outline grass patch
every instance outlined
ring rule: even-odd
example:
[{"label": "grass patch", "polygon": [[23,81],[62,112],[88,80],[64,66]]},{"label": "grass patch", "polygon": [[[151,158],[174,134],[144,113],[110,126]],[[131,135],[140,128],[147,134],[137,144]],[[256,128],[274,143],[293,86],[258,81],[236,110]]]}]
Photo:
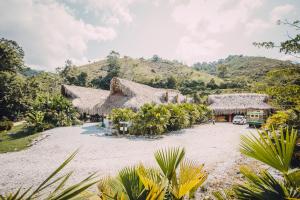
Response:
[{"label": "grass patch", "polygon": [[21,125],[14,126],[11,130],[7,131],[0,131],[0,153],[2,153],[18,151],[22,150],[26,148],[31,144],[32,140],[36,138],[39,134],[37,133],[32,134],[25,128],[25,124],[21,124]]}]

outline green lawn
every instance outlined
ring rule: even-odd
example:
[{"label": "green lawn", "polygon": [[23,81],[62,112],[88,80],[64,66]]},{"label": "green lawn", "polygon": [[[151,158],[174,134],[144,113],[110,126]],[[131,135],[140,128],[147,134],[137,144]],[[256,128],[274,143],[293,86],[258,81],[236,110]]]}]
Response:
[{"label": "green lawn", "polygon": [[25,125],[23,124],[15,126],[9,131],[0,131],[0,153],[10,152],[23,150],[24,149],[26,148],[31,144],[32,140],[38,136],[38,133],[32,134],[28,134],[30,133],[26,132]]}]

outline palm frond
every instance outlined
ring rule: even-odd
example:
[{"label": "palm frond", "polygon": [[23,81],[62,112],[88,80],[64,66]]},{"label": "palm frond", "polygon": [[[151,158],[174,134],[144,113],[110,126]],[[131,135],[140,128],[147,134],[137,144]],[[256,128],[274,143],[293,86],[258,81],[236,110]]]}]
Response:
[{"label": "palm frond", "polygon": [[111,177],[106,177],[101,179],[98,185],[98,189],[100,193],[100,198],[103,200],[108,200],[121,199],[122,193],[124,193],[124,189],[121,183],[118,179]]},{"label": "palm frond", "polygon": [[261,171],[259,175],[256,175],[253,171],[246,167],[241,167],[240,171],[245,177],[247,182],[243,184],[236,185],[233,189],[236,194],[238,197],[238,199],[245,200],[254,200],[277,199],[285,199],[289,197],[289,195],[288,191],[282,182],[279,181],[274,178],[270,173],[265,170]]},{"label": "palm frond", "polygon": [[215,199],[220,200],[231,200],[236,199],[236,198],[233,191],[231,189],[227,189],[227,190],[220,191],[216,191],[212,193],[215,198]]},{"label": "palm frond", "polygon": [[172,184],[172,194],[178,199],[180,199],[189,192],[198,188],[202,185],[207,178],[207,174],[203,169],[204,165],[202,164],[197,164],[196,162],[188,160],[183,160],[180,164],[180,169],[178,179],[178,183],[176,184]]},{"label": "palm frond", "polygon": [[174,147],[176,148],[172,148],[163,150],[156,151],[154,155],[157,162],[160,168],[164,174],[168,179],[170,181],[176,173],[176,170],[180,163],[184,157],[185,156],[185,152],[184,148]]},{"label": "palm frond", "polygon": [[146,168],[142,165],[141,165],[137,167],[137,172],[139,176],[141,181],[145,187],[145,188],[148,192],[147,196],[147,200],[163,200],[165,195],[168,180],[161,175],[160,171],[154,168]]},{"label": "palm frond", "polygon": [[296,141],[297,135],[295,130],[290,131],[287,129],[281,129],[279,133],[279,138],[275,130],[271,131],[271,136],[265,131],[258,131],[258,136],[250,135],[252,136],[247,136],[241,135],[241,147],[240,151],[245,155],[251,157],[264,163],[278,170],[283,173],[287,173],[289,169]]},{"label": "palm frond", "polygon": [[135,167],[126,167],[119,172],[119,178],[126,192],[126,193],[131,200],[144,199],[146,198],[146,191],[144,186],[140,180],[140,179],[137,172],[137,168]]}]

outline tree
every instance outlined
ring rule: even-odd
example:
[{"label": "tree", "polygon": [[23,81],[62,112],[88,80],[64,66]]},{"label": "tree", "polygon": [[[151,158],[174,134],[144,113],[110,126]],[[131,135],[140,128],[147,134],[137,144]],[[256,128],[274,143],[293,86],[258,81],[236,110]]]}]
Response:
[{"label": "tree", "polygon": [[162,60],[161,59],[158,55],[153,55],[151,60],[154,62],[158,62]]},{"label": "tree", "polygon": [[119,60],[120,54],[118,52],[112,51],[111,51],[109,55],[107,57],[108,67],[109,65],[108,73],[109,71],[109,76],[115,77],[113,76],[118,76],[120,71],[120,64]]},{"label": "tree", "polygon": [[15,73],[19,71],[23,68],[24,64],[23,57],[24,59],[24,52],[20,46],[14,41],[1,38],[0,41],[0,71],[7,71]]},{"label": "tree", "polygon": [[167,88],[172,89],[176,89],[177,87],[177,79],[173,76],[171,76],[167,78],[167,82],[166,85],[167,83]]},{"label": "tree", "polygon": [[24,78],[21,77],[16,74],[9,72],[0,72],[0,119],[4,117],[5,116],[10,119],[14,120],[23,115],[26,110],[27,110],[28,106],[26,103],[24,91],[25,82]]},{"label": "tree", "polygon": [[225,78],[225,77],[227,73],[227,66],[225,65],[218,65],[217,68],[217,72],[219,77],[224,78]]},{"label": "tree", "polygon": [[213,89],[217,89],[218,87],[218,86],[215,82],[214,78],[213,78],[207,83],[207,87],[213,90]]},{"label": "tree", "polygon": [[86,86],[87,84],[87,80],[88,74],[85,72],[81,72],[77,77],[77,85],[82,86]]},{"label": "tree", "polygon": [[[282,53],[292,55],[299,58],[300,48],[300,35],[299,33],[293,36],[292,36],[288,34],[289,39],[285,41],[280,42],[280,44],[276,44],[273,42],[254,42],[253,44],[258,47],[263,47],[268,49],[273,48],[279,48],[279,51]],[[284,24],[282,25],[287,25],[293,28],[297,31],[299,31],[300,29],[300,21],[298,20],[291,22],[290,22],[286,20],[284,21],[278,20],[278,25]]]},{"label": "tree", "polygon": [[120,68],[121,66],[119,60],[120,55],[118,52],[112,51],[111,51],[109,55],[107,57],[108,67],[108,71],[105,77],[104,77],[100,80],[93,80],[94,84],[97,84],[99,88],[108,90],[110,87],[110,82],[113,77],[118,77],[120,74]]}]

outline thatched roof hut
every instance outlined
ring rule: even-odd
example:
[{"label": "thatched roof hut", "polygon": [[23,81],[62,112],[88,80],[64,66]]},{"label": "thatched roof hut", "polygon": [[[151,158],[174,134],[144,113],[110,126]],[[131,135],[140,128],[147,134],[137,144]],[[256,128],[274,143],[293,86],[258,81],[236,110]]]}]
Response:
[{"label": "thatched roof hut", "polygon": [[146,103],[156,103],[158,104],[171,102],[175,103],[179,103],[184,101],[187,99],[179,91],[175,90],[154,88],[146,85],[123,79],[114,77],[111,81],[110,88],[110,94],[103,104],[99,103],[96,107],[97,113],[103,114],[107,114],[114,108],[131,108],[136,110]]},{"label": "thatched roof hut", "polygon": [[209,107],[211,108],[216,115],[221,115],[240,114],[244,114],[249,110],[271,110],[272,108],[271,106],[267,104],[268,99],[268,95],[263,94],[249,93],[242,93],[238,94],[229,94],[213,95],[209,95],[208,100]]},{"label": "thatched roof hut", "polygon": [[173,103],[180,103],[186,101],[186,97],[182,95],[179,91],[175,90],[155,88],[127,80],[115,77],[111,80],[110,87],[110,91],[106,90],[97,89],[82,87],[67,85],[62,85],[62,94],[72,99],[72,103],[81,113],[85,113],[93,115],[96,114],[102,115],[103,114],[109,114],[113,108],[131,108],[136,110],[146,103],[154,103],[159,104],[172,102]]},{"label": "thatched roof hut", "polygon": [[110,92],[106,90],[96,89],[92,88],[82,87],[70,85],[62,85],[62,94],[67,97],[71,99],[72,99],[72,103],[75,108],[77,108],[80,113],[85,113],[93,115],[97,113],[95,109],[95,106],[100,103],[103,103],[106,99],[109,96]]}]

